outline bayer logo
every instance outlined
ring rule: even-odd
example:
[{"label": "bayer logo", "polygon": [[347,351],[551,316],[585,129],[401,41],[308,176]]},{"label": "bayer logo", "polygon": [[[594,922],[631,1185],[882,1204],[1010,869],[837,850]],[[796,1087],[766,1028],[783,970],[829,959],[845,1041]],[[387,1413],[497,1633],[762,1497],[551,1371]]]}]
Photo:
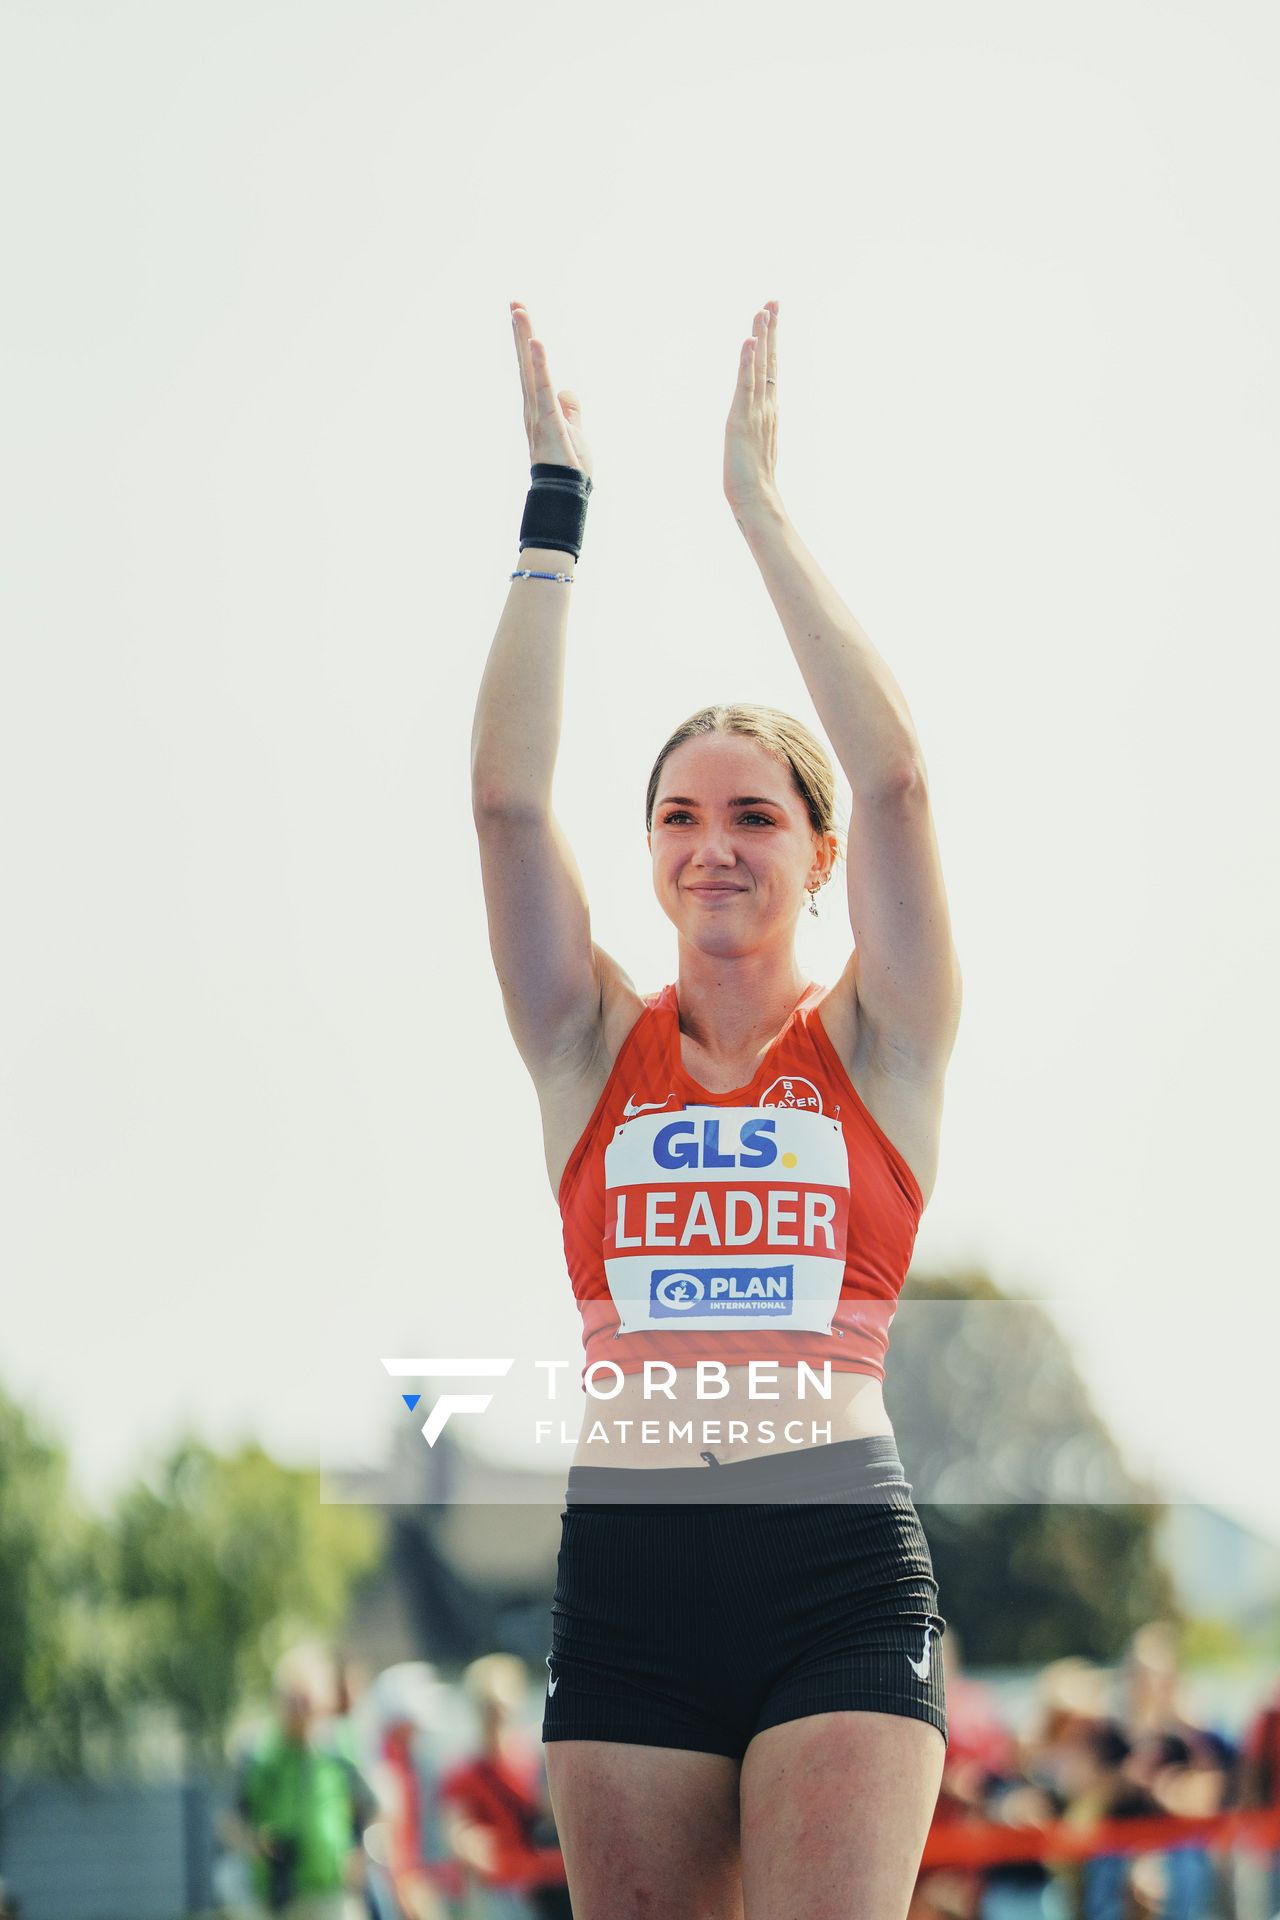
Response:
[{"label": "bayer logo", "polygon": [[775,1080],[761,1097],[760,1106],[823,1114],[822,1096],[815,1084],[807,1078],[791,1075],[784,1075]]},{"label": "bayer logo", "polygon": [[700,1304],[705,1295],[705,1286],[701,1276],[690,1272],[674,1272],[666,1275],[654,1290],[654,1298],[671,1310],[688,1310]]}]

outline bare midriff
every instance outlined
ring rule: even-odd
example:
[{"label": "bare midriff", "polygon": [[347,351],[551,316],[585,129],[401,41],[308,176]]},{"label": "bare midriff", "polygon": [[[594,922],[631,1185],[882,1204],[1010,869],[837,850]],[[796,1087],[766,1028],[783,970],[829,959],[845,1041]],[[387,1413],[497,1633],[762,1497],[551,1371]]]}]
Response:
[{"label": "bare midriff", "polygon": [[697,1366],[678,1368],[671,1379],[664,1368],[653,1368],[647,1396],[643,1371],[625,1375],[615,1395],[613,1378],[605,1369],[596,1375],[596,1395],[589,1394],[573,1465],[636,1468],[706,1466],[702,1455],[708,1451],[721,1464],[879,1434],[894,1434],[876,1376],[831,1368],[829,1397],[822,1392],[823,1369],[799,1370],[790,1362],[767,1366],[756,1366],[756,1394],[750,1392],[750,1370],[745,1364],[726,1366],[722,1395],[717,1372],[709,1377],[699,1398]]}]

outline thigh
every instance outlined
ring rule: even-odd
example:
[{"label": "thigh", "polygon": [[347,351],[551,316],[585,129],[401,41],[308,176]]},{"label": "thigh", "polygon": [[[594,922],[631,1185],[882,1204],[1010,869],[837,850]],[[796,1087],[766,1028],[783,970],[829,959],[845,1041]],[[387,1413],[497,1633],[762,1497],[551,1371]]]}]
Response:
[{"label": "thigh", "polygon": [[662,1920],[743,1920],[739,1856],[739,1763],[730,1756],[641,1745],[574,1739],[552,1741],[544,1747],[549,1789],[564,1859],[575,1920],[619,1920],[624,1915],[662,1916]]},{"label": "thigh", "polygon": [[855,1710],[824,1713],[770,1727],[753,1738],[743,1762],[740,1787],[741,1857],[745,1920],[856,1920],[905,1920],[941,1780],[946,1747],[940,1729],[924,1720],[893,1713]]},{"label": "thigh", "polygon": [[758,1579],[757,1626],[766,1625],[773,1658],[743,1762],[741,1788],[741,1851],[746,1920],[760,1920],[782,1911],[801,1920],[905,1920],[942,1777],[947,1746],[941,1643],[945,1629],[928,1544],[906,1485],[884,1488],[878,1499],[760,1514],[757,1553],[771,1541],[786,1575]]},{"label": "thigh", "polygon": [[572,1509],[563,1515],[542,1733],[549,1790],[576,1920],[608,1920],[631,1914],[680,1920],[741,1920],[738,1784],[746,1734],[727,1723],[732,1711],[713,1684],[706,1657],[705,1515],[687,1511]]}]

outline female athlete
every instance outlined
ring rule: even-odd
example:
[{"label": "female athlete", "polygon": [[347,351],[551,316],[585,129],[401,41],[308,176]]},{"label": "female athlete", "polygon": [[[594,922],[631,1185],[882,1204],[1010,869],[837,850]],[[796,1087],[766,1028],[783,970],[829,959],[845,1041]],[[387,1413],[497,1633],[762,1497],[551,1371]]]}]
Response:
[{"label": "female athlete", "polygon": [[794,952],[798,914],[832,878],[840,852],[832,762],[806,726],[773,708],[743,703],[702,709],[667,739],[648,782],[646,821],[656,895],[678,934],[678,979],[646,995],[592,938],[584,885],[551,805],[569,604],[593,480],[578,398],[553,389],[546,352],[520,302],[511,311],[533,471],[517,565],[480,688],[472,745],[473,799],[493,956],[513,1037],[534,1081],[591,1377],[611,1395],[593,1404],[568,1476],[542,1737],[575,1920],[903,1920],[940,1783],[947,1739],[937,1584],[881,1393],[890,1321],[936,1170],[944,1076],[958,1027],[961,987],[920,745],[901,689],[793,529],[776,487],[778,303],[767,302],[742,348],[725,437],[723,485],[854,797],[845,861],[855,951],[830,989],[804,979]]}]

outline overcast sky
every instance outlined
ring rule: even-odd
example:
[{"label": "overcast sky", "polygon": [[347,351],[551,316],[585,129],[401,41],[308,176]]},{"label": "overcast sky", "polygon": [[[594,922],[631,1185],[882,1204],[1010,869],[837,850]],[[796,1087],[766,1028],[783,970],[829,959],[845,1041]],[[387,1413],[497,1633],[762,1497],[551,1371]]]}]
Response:
[{"label": "overcast sky", "polygon": [[[1275,810],[1278,86],[1279,15],[1260,5],[680,6],[128,5],[9,4],[0,16],[0,194],[3,198],[0,808],[3,813],[3,1384],[68,1442],[81,1488],[104,1499],[189,1423],[219,1446],[253,1433],[287,1461],[377,1462],[403,1413],[381,1355],[576,1351],[577,1330],[531,1088],[506,1028],[489,957],[468,786],[470,715],[515,556],[528,469],[507,303],[527,302],[557,383],[580,393],[596,477],[574,597],[557,807],[588,885],[596,936],[648,991],[675,975],[675,936],[653,897],[642,824],[647,770],[670,727],[708,699],[761,699],[817,721],[784,634],[721,490],[723,424],[755,307],[780,300],[779,487],[795,525],[899,679],[923,743],[966,992],[934,1193],[916,1247],[922,1271],[972,1263],[1051,1308],[1127,1458],[1185,1496],[1233,1505],[1280,1537],[1275,1461],[1277,1085]],[[832,981],[851,944],[835,889],[799,936],[804,970]]]}]

